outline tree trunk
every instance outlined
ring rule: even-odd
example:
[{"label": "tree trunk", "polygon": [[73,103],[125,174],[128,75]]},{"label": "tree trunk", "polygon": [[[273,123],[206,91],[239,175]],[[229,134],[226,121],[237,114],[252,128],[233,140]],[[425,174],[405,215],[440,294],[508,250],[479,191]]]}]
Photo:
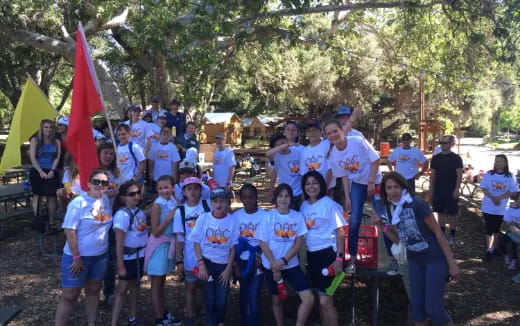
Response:
[{"label": "tree trunk", "polygon": [[498,133],[498,123],[500,116],[501,111],[499,110],[495,110],[497,111],[493,112],[491,120],[491,130],[490,135],[492,139],[496,138]]}]

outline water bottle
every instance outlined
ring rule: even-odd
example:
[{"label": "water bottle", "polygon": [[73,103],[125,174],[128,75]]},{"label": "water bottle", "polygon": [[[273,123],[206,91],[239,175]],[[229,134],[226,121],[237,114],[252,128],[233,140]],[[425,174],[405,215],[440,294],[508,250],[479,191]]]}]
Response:
[{"label": "water bottle", "polygon": [[324,268],[322,270],[322,275],[325,276],[334,276],[335,274],[335,270],[332,266],[328,266],[330,267]]},{"label": "water bottle", "polygon": [[283,301],[288,299],[288,292],[285,284],[282,278],[277,282],[277,285],[278,293],[280,300],[284,300]]},{"label": "water bottle", "polygon": [[30,184],[29,180],[25,179],[23,182],[23,188],[25,192],[26,190],[26,192],[30,190]]},{"label": "water bottle", "polygon": [[209,178],[207,184],[208,182],[208,185],[210,189],[210,190],[214,190],[218,188],[219,188],[219,186],[216,181],[212,178]]}]

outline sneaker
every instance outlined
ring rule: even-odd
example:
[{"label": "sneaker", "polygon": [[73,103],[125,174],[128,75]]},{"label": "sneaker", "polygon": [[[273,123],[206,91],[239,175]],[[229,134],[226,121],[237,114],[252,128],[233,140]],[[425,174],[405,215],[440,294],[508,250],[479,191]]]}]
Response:
[{"label": "sneaker", "polygon": [[345,266],[344,272],[347,274],[354,274],[356,271],[356,267],[355,262],[351,261],[350,261],[347,266],[346,268]]},{"label": "sneaker", "polygon": [[455,237],[451,235],[448,238],[448,244],[452,247],[454,246],[455,242]]},{"label": "sneaker", "polygon": [[485,255],[484,256],[483,261],[485,262],[490,261],[493,257],[493,252],[489,250],[487,250]]},{"label": "sneaker", "polygon": [[507,268],[511,270],[515,270],[518,269],[519,266],[518,261],[517,259],[512,259],[511,263],[509,264]]},{"label": "sneaker", "polygon": [[510,265],[512,261],[511,256],[509,254],[505,254],[504,259],[505,266],[506,265]]},{"label": "sneaker", "polygon": [[393,276],[399,274],[399,265],[397,261],[394,257],[391,257],[389,261],[387,272],[388,275]]},{"label": "sneaker", "polygon": [[178,319],[176,319],[172,313],[168,312],[165,314],[165,318],[168,322],[168,325],[171,326],[180,326],[182,325],[182,321]]},{"label": "sneaker", "polygon": [[186,317],[183,322],[183,325],[186,326],[193,326],[195,325],[194,322],[193,318],[189,317]]},{"label": "sneaker", "polygon": [[140,320],[136,318],[133,320],[131,322],[129,318],[128,322],[128,326],[143,326],[143,324],[139,321]]},{"label": "sneaker", "polygon": [[165,319],[156,319],[154,325],[155,326],[168,326],[171,324],[169,323],[167,318],[163,318]]}]

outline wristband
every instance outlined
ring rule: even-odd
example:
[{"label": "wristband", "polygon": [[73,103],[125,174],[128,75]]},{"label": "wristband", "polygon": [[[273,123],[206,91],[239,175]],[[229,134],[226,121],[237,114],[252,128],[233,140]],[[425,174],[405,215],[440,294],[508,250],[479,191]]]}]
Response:
[{"label": "wristband", "polygon": [[281,258],[281,259],[284,263],[286,266],[288,264],[288,260],[284,257]]},{"label": "wristband", "polygon": [[201,266],[201,265],[205,265],[204,260],[202,259],[198,261],[198,265]]},{"label": "wristband", "polygon": [[81,258],[81,256],[79,255],[77,256],[73,256],[73,260],[76,260]]},{"label": "wristband", "polygon": [[120,269],[118,270],[123,270],[127,268],[123,265],[118,267]]},{"label": "wristband", "polygon": [[339,262],[342,262],[343,261],[342,257],[336,257],[336,259],[335,260]]}]

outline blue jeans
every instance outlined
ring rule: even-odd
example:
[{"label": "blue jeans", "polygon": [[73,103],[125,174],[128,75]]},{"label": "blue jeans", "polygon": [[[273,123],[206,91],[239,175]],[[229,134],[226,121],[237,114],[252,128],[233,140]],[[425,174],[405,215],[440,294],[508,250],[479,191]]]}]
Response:
[{"label": "blue jeans", "polygon": [[410,295],[412,311],[412,317],[415,322],[424,322],[429,317],[434,325],[446,325],[451,319],[444,307],[444,296],[446,280],[449,275],[448,270],[448,265],[445,258],[433,257],[426,253],[414,257],[408,256],[408,262],[410,285]]},{"label": "blue jeans", "polygon": [[[261,324],[260,307],[260,300],[261,296],[260,293],[262,284],[264,277],[264,273],[257,274],[256,270],[246,277],[240,279],[240,305],[241,323],[245,326],[258,326]],[[248,261],[239,260],[239,265],[241,269],[245,269]]]},{"label": "blue jeans", "polygon": [[209,326],[216,326],[220,323],[224,323],[227,306],[227,297],[229,289],[229,285],[224,285],[219,282],[219,277],[226,267],[226,264],[220,264],[214,263],[207,259],[204,260],[208,273],[214,279],[210,282],[207,281],[203,282],[204,296],[205,305],[207,318]]},{"label": "blue jeans", "polygon": [[[349,223],[348,246],[348,250],[351,257],[355,257],[357,253],[359,233],[363,212],[363,207],[367,197],[367,193],[368,185],[359,184],[359,183],[352,182],[350,188],[351,211]],[[383,218],[386,212],[381,199],[372,195],[370,199],[376,214]],[[389,248],[391,247],[391,241],[385,237],[385,243],[387,248],[387,252],[391,255]]]}]

